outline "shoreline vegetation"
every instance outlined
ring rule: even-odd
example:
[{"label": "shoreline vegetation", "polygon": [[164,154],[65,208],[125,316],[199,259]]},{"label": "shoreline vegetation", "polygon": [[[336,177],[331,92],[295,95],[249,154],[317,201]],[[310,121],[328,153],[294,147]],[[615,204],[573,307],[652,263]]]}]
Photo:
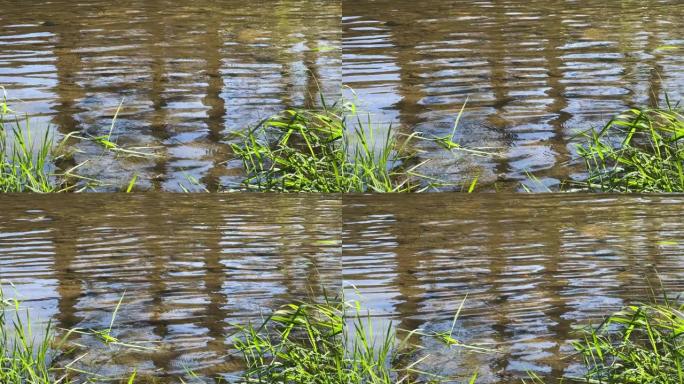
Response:
[{"label": "shoreline vegetation", "polygon": [[324,100],[320,110],[288,109],[263,121],[254,128],[236,134],[240,142],[232,144],[233,153],[241,160],[246,177],[242,184],[245,191],[334,193],[365,192],[387,193],[423,192],[449,186],[473,193],[477,183],[477,176],[462,185],[455,185],[421,172],[428,161],[419,159],[416,143],[433,141],[448,151],[457,151],[476,156],[497,156],[477,148],[467,148],[454,141],[454,136],[464,109],[459,112],[451,135],[443,137],[425,137],[421,133],[401,134],[391,124],[384,128],[372,122],[370,116],[362,117],[353,103],[340,103],[327,107]]},{"label": "shoreline vegetation", "polygon": [[[455,135],[466,104],[456,116],[452,133],[443,137],[428,137],[419,132],[404,134],[389,126],[381,127],[357,111],[354,103],[342,102],[329,106],[322,100],[322,107],[316,110],[291,108],[262,121],[254,127],[237,132],[228,137],[234,158],[242,163],[245,178],[235,191],[338,193],[355,192],[420,192],[447,189],[471,193],[478,188],[478,175],[466,175],[465,182],[458,185],[426,173],[425,167],[430,160],[422,160],[417,149],[421,143],[431,142],[449,152],[465,156],[500,156],[486,149],[466,147],[455,141]],[[586,176],[584,180],[562,180],[560,191],[611,192],[631,193],[684,192],[684,118],[681,107],[668,101],[664,108],[631,109],[613,118],[602,129],[591,129],[580,133],[577,155],[585,164]],[[73,132],[56,141],[48,128],[39,138],[31,133],[30,117],[12,111],[6,98],[0,102],[0,192],[83,192],[103,184],[94,178],[79,174],[80,169],[89,159],[75,165],[73,141],[87,141],[102,149],[102,154],[125,157],[150,158],[157,156],[153,147],[125,147],[118,145],[113,137],[117,117],[122,106],[117,109],[107,134],[100,136],[79,136]],[[135,173],[132,178],[117,189],[127,192],[134,191],[139,176]],[[189,180],[189,184],[197,184],[196,180]],[[522,184],[522,190],[530,191]]]},{"label": "shoreline vegetation", "polygon": [[[40,193],[83,192],[103,184],[100,180],[79,174],[79,169],[91,160],[86,160],[75,165],[73,159],[76,151],[70,146],[74,141],[89,142],[101,149],[100,157],[109,154],[131,158],[155,158],[154,147],[139,148],[135,147],[128,148],[118,145],[113,137],[117,117],[122,107],[120,104],[113,118],[107,134],[99,136],[80,136],[75,132],[66,135],[59,140],[55,140],[54,135],[48,127],[42,135],[36,136],[32,130],[30,117],[12,110],[4,97],[0,103],[0,192],[6,193],[29,192]],[[138,176],[134,176],[123,191],[131,192]],[[58,170],[58,165],[65,165],[63,170]]]},{"label": "shoreline vegetation", "polygon": [[578,148],[578,154],[584,160],[588,174],[586,180],[577,184],[584,189],[591,192],[625,192],[658,193],[684,192],[684,114],[679,104],[671,104],[668,98],[665,108],[653,108],[631,109],[613,118],[600,130],[593,129],[582,134],[585,143]]},{"label": "shoreline vegetation", "polygon": [[[467,378],[446,376],[421,368],[431,356],[411,340],[417,338],[436,340],[447,348],[463,352],[496,354],[496,348],[465,344],[455,337],[457,320],[466,301],[462,301],[449,329],[443,332],[396,329],[391,323],[378,331],[374,330],[372,317],[356,302],[325,299],[321,302],[296,302],[282,306],[257,324],[236,325],[231,353],[240,357],[243,369],[235,379],[226,382],[248,383],[379,384],[477,383],[478,372]],[[629,305],[608,316],[597,326],[590,326],[579,331],[574,346],[578,358],[584,366],[584,376],[562,378],[559,382],[574,383],[635,384],[640,383],[669,384],[681,383],[684,378],[684,303],[666,297],[658,302]],[[126,377],[104,377],[79,366],[79,361],[88,353],[112,353],[114,346],[125,349],[154,351],[154,347],[145,346],[144,342],[128,343],[115,337],[116,317],[124,300],[122,296],[112,314],[108,328],[59,330],[59,335],[50,322],[40,327],[32,323],[30,313],[17,299],[7,298],[0,293],[0,381],[4,384],[43,384],[104,382],[129,384],[149,382],[132,367]],[[96,337],[102,350],[86,350],[77,342],[76,336]],[[531,372],[528,378],[521,378],[520,383],[537,384],[551,383]],[[200,375],[187,369],[186,379],[179,377],[174,381],[183,384],[188,376],[194,382],[204,382]]]},{"label": "shoreline vegetation", "polygon": [[[453,140],[465,106],[456,117],[452,133],[443,137],[427,137],[419,133],[401,134],[390,126],[379,134],[370,118],[362,118],[352,103],[339,103],[328,107],[323,100],[320,110],[290,108],[265,120],[253,128],[236,133],[231,148],[246,172],[240,191],[341,193],[354,192],[394,193],[431,191],[446,187],[470,193],[478,188],[477,174],[461,185],[454,185],[426,173],[416,143],[431,142],[448,151],[471,156],[498,156],[480,148],[468,148]],[[477,371],[467,378],[445,377],[422,368],[429,355],[411,340],[418,338],[435,340],[445,346],[475,353],[497,353],[496,349],[463,343],[454,337],[454,326],[466,300],[462,302],[449,331],[399,330],[390,325],[374,333],[371,316],[360,309],[360,304],[334,300],[320,302],[294,302],[276,310],[259,324],[237,325],[232,352],[241,357],[244,369],[238,383],[279,383],[362,384],[477,382]],[[634,108],[613,118],[604,127],[583,132],[576,153],[586,166],[585,180],[564,182],[578,191],[635,193],[684,192],[684,118],[681,107],[668,101],[664,108]],[[631,304],[606,317],[602,323],[581,332],[574,344],[576,355],[585,368],[585,376],[563,378],[564,382],[620,384],[652,383],[659,384],[684,383],[684,307],[678,299],[665,298],[659,302]],[[119,106],[106,135],[96,136],[69,134],[56,141],[49,129],[39,135],[32,134],[29,116],[19,115],[4,98],[0,103],[0,192],[83,192],[100,184],[98,180],[78,174],[84,163],[75,164],[69,143],[86,141],[115,156],[147,158],[157,156],[153,148],[122,147],[113,138]],[[82,383],[96,381],[135,383],[141,381],[134,368],[127,378],[97,377],[77,367],[82,347],[72,341],[80,335],[96,338],[105,349],[114,345],[124,348],[155,348],[119,340],[113,333],[116,315],[124,301],[123,295],[114,311],[108,328],[55,330],[49,322],[39,338],[29,312],[18,300],[5,298],[0,290],[0,383],[18,384]],[[523,382],[542,384],[545,380],[532,373]],[[133,192],[138,176],[134,176],[121,190]]]}]

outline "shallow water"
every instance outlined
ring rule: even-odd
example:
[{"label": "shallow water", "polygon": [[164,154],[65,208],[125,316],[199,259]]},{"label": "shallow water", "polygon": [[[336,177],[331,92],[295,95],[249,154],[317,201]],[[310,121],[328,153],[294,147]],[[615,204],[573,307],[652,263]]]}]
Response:
[{"label": "shallow water", "polygon": [[498,184],[497,189],[518,189],[531,173],[542,183],[527,183],[530,189],[542,191],[547,187],[556,188],[560,181],[577,177],[582,170],[576,159],[574,137],[579,131],[603,124],[614,115],[629,107],[663,103],[665,90],[676,102],[684,93],[684,9],[680,0],[613,1],[511,0],[496,1],[482,0],[433,0],[420,2],[400,0],[344,0],[343,5],[343,84],[352,88],[365,108],[409,132],[419,131],[429,135],[444,136],[451,133],[458,112],[467,99],[467,108],[457,131],[457,139],[464,144],[487,147],[500,157],[480,158],[453,156],[434,145],[421,146],[433,172],[454,180],[461,180],[464,174],[480,174],[480,184]]},{"label": "shallow water", "polygon": [[142,375],[158,371],[173,375],[184,374],[187,367],[210,376],[236,371],[238,359],[228,355],[229,335],[236,330],[231,324],[245,324],[294,299],[319,298],[327,291],[340,291],[340,202],[334,198],[257,195],[193,196],[91,194],[87,195],[15,196],[0,198],[0,275],[6,294],[23,298],[34,320],[53,318],[58,328],[107,328],[118,300],[125,294],[122,307],[116,318],[114,336],[126,342],[145,341],[142,346],[155,347],[155,351],[97,353],[103,349],[94,338],[82,337],[81,342],[94,348],[83,363],[86,368],[104,375],[126,375],[136,366]]},{"label": "shallow water", "polygon": [[579,373],[578,367],[566,358],[573,350],[569,342],[579,335],[573,330],[594,321],[628,303],[650,300],[652,289],[658,297],[661,283],[672,296],[684,293],[684,248],[681,197],[649,197],[594,195],[486,195],[432,194],[428,196],[375,196],[344,199],[343,268],[345,291],[349,298],[357,297],[383,321],[394,320],[400,329],[424,328],[442,331],[448,330],[462,300],[467,298],[455,335],[462,342],[485,345],[498,351],[492,354],[469,354],[428,342],[429,365],[450,374],[459,373],[466,379],[476,370],[482,383],[519,383],[529,370],[552,379]]},{"label": "shallow water", "polygon": [[[212,195],[99,195],[7,196],[0,198],[0,274],[7,292],[25,299],[35,319],[54,319],[58,327],[106,328],[117,301],[125,291],[124,302],[116,321],[114,335],[125,341],[153,341],[156,351],[92,354],[81,363],[109,375],[122,375],[136,366],[141,374],[182,374],[187,367],[207,376],[235,374],[241,368],[236,358],[229,355],[232,324],[254,321],[289,300],[337,294],[343,287],[347,299],[359,298],[382,325],[393,319],[398,328],[445,330],[466,294],[467,300],[458,324],[457,338],[468,343],[485,343],[499,352],[475,355],[422,340],[432,356],[425,364],[449,374],[468,376],[478,369],[482,383],[514,383],[530,369],[552,378],[577,371],[575,364],[562,358],[570,353],[574,329],[626,304],[651,297],[649,286],[658,294],[660,286],[656,272],[671,295],[684,292],[682,196],[540,195],[483,194],[475,196],[448,194],[374,196]],[[80,342],[95,347],[96,341],[81,336]]]},{"label": "shallow water", "polygon": [[[575,156],[576,133],[602,123],[630,106],[662,104],[665,92],[678,101],[684,90],[684,8],[679,0],[618,1],[429,0],[420,2],[401,0],[262,0],[257,2],[199,0],[180,4],[167,0],[85,1],[62,0],[47,2],[9,0],[0,16],[0,84],[6,87],[16,109],[36,115],[63,134],[76,131],[96,135],[106,134],[119,102],[124,101],[114,134],[124,146],[156,146],[161,157],[138,162],[101,154],[101,149],[85,142],[77,146],[76,162],[91,159],[80,171],[110,184],[99,189],[121,189],[137,172],[139,189],[170,190],[233,187],[241,180],[240,164],[232,159],[229,134],[288,106],[316,105],[319,86],[330,102],[344,95],[356,101],[380,123],[390,122],[404,131],[443,136],[450,133],[458,111],[467,99],[467,108],[456,137],[464,144],[485,147],[499,156],[485,158],[450,154],[433,144],[421,143],[422,157],[432,160],[425,171],[454,182],[478,174],[481,189],[520,189],[521,182],[536,191],[557,188],[560,181],[579,177],[583,169]],[[541,181],[530,183],[528,173]],[[199,187],[188,180],[198,179]]]},{"label": "shallow water", "polygon": [[339,99],[341,68],[339,49],[341,2],[328,0],[199,1],[181,2],[165,0],[82,1],[62,0],[46,2],[11,0],[4,2],[0,20],[0,85],[5,87],[15,109],[39,116],[42,124],[51,123],[60,134],[79,132],[99,136],[107,133],[118,105],[123,101],[123,108],[118,117],[114,137],[123,145],[159,147],[160,158],[143,161],[130,161],[108,155],[100,157],[102,150],[92,145],[79,145],[76,162],[91,159],[81,172],[117,186],[125,185],[134,173],[140,173],[139,188],[159,190],[180,190],[180,184],[192,189],[188,175],[212,190],[238,182],[240,172],[234,163],[223,163],[231,157],[226,134],[251,125],[291,105],[302,106],[317,104],[319,88],[331,100]]}]

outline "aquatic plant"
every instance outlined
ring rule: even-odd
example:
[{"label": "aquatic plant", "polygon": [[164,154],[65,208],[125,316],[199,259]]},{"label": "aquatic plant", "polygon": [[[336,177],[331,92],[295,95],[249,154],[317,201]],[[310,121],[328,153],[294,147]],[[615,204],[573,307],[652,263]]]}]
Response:
[{"label": "aquatic plant", "polygon": [[[437,383],[455,379],[419,370],[419,366],[429,355],[418,356],[418,349],[409,342],[412,336],[418,335],[431,337],[448,345],[456,345],[481,351],[485,349],[463,345],[453,337],[453,327],[449,332],[431,333],[420,330],[407,331],[404,338],[399,339],[391,324],[379,333],[374,332],[370,316],[362,314],[359,305],[335,301],[326,301],[322,304],[300,303],[286,305],[269,316],[259,327],[247,326],[239,327],[241,333],[234,345],[243,355],[247,368],[242,378],[243,382],[268,383],[319,383],[350,384],[359,383],[380,384],[403,383]],[[477,373],[470,378],[470,384],[475,382]]]},{"label": "aquatic plant", "polygon": [[676,105],[672,106],[668,101],[666,109],[632,109],[611,120],[601,130],[592,130],[583,134],[586,142],[578,147],[578,154],[584,159],[588,172],[587,180],[577,183],[583,188],[590,191],[621,192],[684,192],[684,186],[684,118],[681,111]]},{"label": "aquatic plant", "polygon": [[[79,174],[79,169],[90,160],[86,160],[60,172],[55,172],[55,163],[73,156],[73,151],[66,150],[66,143],[73,139],[91,142],[103,149],[103,154],[111,153],[117,156],[141,158],[155,157],[154,147],[122,147],[112,138],[118,114],[121,108],[120,104],[112,120],[108,133],[101,136],[79,136],[74,132],[67,135],[56,141],[48,126],[43,135],[35,138],[32,132],[30,116],[16,113],[9,106],[5,95],[0,104],[0,192],[29,192],[46,193],[71,191],[81,192],[103,184],[102,182]],[[124,189],[127,193],[132,191],[138,178],[136,173]]]},{"label": "aquatic plant", "polygon": [[396,136],[388,129],[377,155],[374,151],[376,141],[372,130],[367,132],[359,125],[349,136],[343,112],[330,109],[318,111],[290,109],[270,118],[243,134],[241,143],[232,145],[233,152],[241,159],[247,176],[242,185],[248,190],[290,192],[393,192],[413,190],[413,186],[408,179],[398,180],[399,174],[392,170],[400,158],[396,149]]},{"label": "aquatic plant", "polygon": [[586,379],[592,382],[630,384],[635,383],[671,384],[684,382],[684,306],[666,300],[663,304],[644,304],[628,306],[610,316],[599,326],[589,332],[582,341],[575,343],[575,347],[581,355],[588,369]]},{"label": "aquatic plant", "polygon": [[466,99],[457,115],[453,125],[451,133],[443,136],[434,136],[432,137],[418,136],[419,139],[434,142],[439,146],[449,151],[460,151],[472,154],[472,155],[489,157],[493,155],[493,153],[479,149],[466,147],[456,140],[456,133],[459,127],[459,124],[468,102],[468,97]]},{"label": "aquatic plant", "polygon": [[[561,381],[569,382],[616,384],[679,384],[684,383],[684,305],[679,305],[665,298],[664,302],[647,304],[629,305],[607,317],[600,325],[584,330],[582,339],[573,343],[585,366],[586,372],[583,377],[565,377]],[[537,375],[531,374],[531,383],[542,384],[545,382]]]},{"label": "aquatic plant", "polygon": [[31,130],[28,117],[23,119],[24,127],[18,117],[11,118],[12,111],[8,106],[5,98],[0,103],[0,192],[22,192],[27,191],[44,193],[56,191],[58,188],[50,176],[48,170],[51,160],[50,155],[53,144],[53,139],[47,129],[45,134],[34,139]]},{"label": "aquatic plant", "polygon": [[112,153],[119,156],[138,158],[153,158],[158,156],[154,152],[150,152],[156,147],[123,147],[117,143],[113,137],[117,119],[122,108],[124,101],[122,100],[119,104],[114,114],[107,134],[96,136],[92,135],[80,136],[73,132],[64,137],[63,141],[73,138],[83,141],[88,141],[93,143],[102,148],[106,152]]},{"label": "aquatic plant", "polygon": [[[49,324],[43,337],[37,340],[34,337],[29,315],[22,319],[18,300],[6,300],[0,290],[0,383],[7,384],[22,384],[26,383],[45,384],[56,383],[60,375],[54,368],[52,363],[54,355],[53,348],[54,337]],[[14,318],[10,317],[11,312],[15,314]]]},{"label": "aquatic plant", "polygon": [[[351,103],[340,103],[341,107],[324,107],[319,110],[289,109],[265,120],[252,129],[236,134],[241,138],[240,142],[232,145],[233,151],[240,160],[247,175],[242,184],[245,189],[257,191],[342,193],[347,192],[421,192],[447,183],[420,173],[419,169],[428,161],[419,161],[416,152],[412,147],[414,140],[429,140],[447,142],[446,138],[425,139],[418,133],[407,135],[400,134],[390,124],[380,136],[375,130],[382,130],[372,124],[369,117],[363,120]],[[448,150],[469,150],[454,143]],[[472,193],[476,180],[466,187]]]},{"label": "aquatic plant", "polygon": [[[22,310],[21,303],[18,299],[6,299],[0,287],[0,384],[66,384],[87,383],[100,381],[121,382],[119,379],[109,378],[79,369],[74,366],[86,353],[72,359],[68,358],[75,349],[69,343],[70,336],[74,334],[82,334],[91,335],[105,346],[114,345],[125,347],[132,350],[146,350],[150,348],[137,344],[128,344],[120,341],[112,335],[115,318],[123,299],[123,294],[112,315],[108,329],[84,331],[77,329],[64,330],[63,336],[57,337],[54,328],[50,322],[41,327],[43,334],[40,338],[35,337],[29,309]],[[137,372],[134,369],[132,374],[127,380],[127,384],[133,384]]]}]

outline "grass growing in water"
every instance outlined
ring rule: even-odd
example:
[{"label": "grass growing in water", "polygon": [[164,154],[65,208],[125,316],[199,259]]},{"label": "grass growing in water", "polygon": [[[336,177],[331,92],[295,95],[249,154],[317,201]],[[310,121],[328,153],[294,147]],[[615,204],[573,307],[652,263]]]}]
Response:
[{"label": "grass growing in water", "polygon": [[[149,158],[157,155],[149,151],[155,147],[122,147],[112,138],[116,120],[121,108],[121,103],[117,109],[107,135],[80,137],[74,132],[55,142],[50,129],[45,129],[45,134],[39,137],[33,137],[29,115],[22,116],[9,107],[6,96],[3,96],[0,106],[0,192],[31,192],[44,193],[74,191],[80,192],[99,185],[105,185],[98,180],[79,175],[77,170],[90,160],[86,160],[60,173],[53,172],[56,162],[74,155],[65,149],[66,143],[72,139],[94,143],[103,149],[103,154],[111,153],[117,156],[140,158]],[[124,190],[128,192],[132,191],[138,178],[136,173]],[[82,183],[79,187],[76,182]]]},{"label": "grass growing in water", "polygon": [[72,137],[82,141],[89,141],[101,147],[105,152],[109,152],[119,156],[138,158],[149,158],[158,157],[155,153],[148,151],[157,148],[155,147],[133,147],[125,148],[118,144],[113,137],[117,119],[122,108],[124,102],[122,99],[116,110],[112,119],[108,133],[104,135],[96,136],[89,135],[85,136],[79,136],[74,132],[71,133],[65,136],[63,140],[67,140]]},{"label": "grass growing in water", "polygon": [[346,123],[341,111],[329,110],[316,111],[289,109],[263,122],[255,129],[248,131],[243,137],[243,142],[232,146],[234,152],[241,160],[248,176],[243,183],[248,190],[290,192],[400,192],[414,189],[407,177],[399,181],[399,173],[393,170],[399,159],[396,137],[389,128],[377,154],[374,148],[377,143],[371,129],[368,134],[360,125],[351,135],[347,134]]},{"label": "grass growing in water", "polygon": [[[609,316],[597,327],[587,330],[581,340],[574,343],[574,347],[581,357],[586,368],[586,374],[581,378],[566,378],[562,381],[573,382],[613,384],[684,384],[684,306],[675,304],[666,298],[664,303],[630,305]],[[532,374],[532,383],[543,384],[544,380]]]},{"label": "grass growing in water", "polygon": [[668,107],[664,109],[632,109],[613,119],[600,130],[593,130],[584,134],[587,143],[579,147],[578,153],[585,161],[588,171],[588,177],[581,185],[591,191],[622,192],[684,192],[684,118],[682,111],[668,102]]},{"label": "grass growing in water", "polygon": [[22,192],[27,191],[44,193],[55,192],[58,188],[51,179],[47,169],[51,161],[50,155],[53,144],[53,139],[49,134],[49,130],[35,141],[30,128],[28,116],[25,120],[25,128],[23,129],[18,118],[11,119],[12,110],[8,106],[4,98],[0,103],[0,192]]},{"label": "grass growing in water", "polygon": [[[53,336],[51,331],[46,332],[43,338],[35,341],[30,320],[23,320],[20,315],[19,302],[11,300],[5,300],[0,291],[0,383],[9,384],[22,384],[26,383],[45,384],[51,384],[56,382],[58,376],[52,367],[53,351]],[[11,312],[17,315],[13,318],[9,317]]]},{"label": "grass growing in water", "polygon": [[[466,149],[445,138],[426,139],[416,133],[409,135],[399,135],[390,125],[382,136],[378,136],[370,120],[362,120],[351,103],[347,103],[340,107],[324,107],[320,110],[289,109],[264,121],[255,128],[240,134],[242,142],[232,145],[233,151],[242,162],[247,176],[242,185],[248,190],[288,192],[313,192],[332,193],[359,192],[420,192],[446,183],[419,173],[419,169],[427,162],[419,162],[415,153],[410,147],[414,140],[427,140],[454,144],[444,148],[484,154],[483,152]],[[463,189],[473,192],[476,180]]]},{"label": "grass growing in water", "polygon": [[581,354],[589,370],[586,379],[592,382],[623,384],[641,383],[664,384],[684,383],[684,306],[679,306],[667,301],[662,304],[645,304],[625,307],[620,311],[610,316],[597,328],[591,331],[582,342],[576,343],[575,347]]},{"label": "grass growing in water", "polygon": [[[428,383],[453,382],[453,378],[442,377],[438,375],[420,371],[418,365],[429,356],[417,357],[417,349],[407,341],[414,335],[428,336],[448,344],[485,351],[481,348],[464,346],[453,337],[452,332],[429,333],[419,330],[408,332],[404,338],[399,340],[391,325],[378,334],[374,333],[370,317],[362,315],[358,306],[350,306],[342,302],[327,302],[323,304],[290,304],[275,312],[258,329],[250,326],[240,328],[241,334],[234,345],[242,353],[248,369],[243,377],[244,382],[267,383],[359,384]],[[475,373],[469,382],[474,383],[477,377]],[[352,307],[352,316],[346,313]]]},{"label": "grass growing in water", "polygon": [[101,341],[104,346],[117,345],[133,350],[150,349],[140,345],[123,343],[111,335],[116,315],[120,307],[123,295],[119,301],[113,313],[109,328],[98,331],[81,331],[77,329],[66,330],[61,337],[57,337],[50,322],[44,328],[44,335],[39,338],[35,338],[29,310],[22,311],[20,300],[5,298],[0,287],[0,384],[68,384],[102,382],[125,382],[132,384],[136,376],[136,370],[126,380],[106,377],[76,368],[74,365],[92,351],[88,351],[72,359],[68,359],[76,350],[75,346],[70,346],[68,341],[71,335],[76,334],[90,335]]}]

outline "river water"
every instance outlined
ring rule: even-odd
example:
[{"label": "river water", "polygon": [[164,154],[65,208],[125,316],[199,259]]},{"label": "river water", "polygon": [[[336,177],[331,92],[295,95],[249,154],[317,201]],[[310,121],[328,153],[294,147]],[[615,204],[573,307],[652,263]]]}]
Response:
[{"label": "river water", "polygon": [[177,2],[168,0],[80,1],[63,0],[44,2],[10,0],[3,2],[3,8],[12,11],[0,13],[0,85],[4,86],[14,109],[37,116],[43,125],[49,123],[62,135],[72,132],[97,136],[107,134],[119,103],[123,106],[116,123],[114,139],[126,146],[161,147],[158,158],[141,161],[117,158],[86,142],[77,146],[76,162],[90,160],[81,172],[114,186],[105,189],[117,189],[138,172],[140,189],[181,191],[180,184],[192,189],[188,179],[194,178],[210,190],[233,185],[240,180],[238,163],[228,163],[230,152],[226,134],[248,127],[290,105],[309,106],[317,104],[319,90],[331,100],[340,98],[341,65],[339,48],[341,3],[324,0],[241,1],[234,0]]},{"label": "river water", "polygon": [[[487,147],[501,156],[486,158],[454,156],[434,145],[421,146],[432,173],[457,181],[465,174],[480,174],[480,184],[498,184],[495,189],[520,189],[520,182],[537,191],[558,187],[559,182],[578,177],[582,168],[575,155],[577,132],[604,124],[614,115],[629,107],[662,104],[666,90],[675,102],[684,94],[684,22],[684,8],[679,0],[612,1],[520,0],[432,0],[419,2],[402,0],[344,0],[343,5],[343,83],[352,89],[365,109],[379,114],[378,120],[390,121],[406,132],[420,131],[428,135],[444,136],[451,133],[458,112],[467,99],[467,108],[457,131],[457,139],[466,145]],[[528,174],[533,175],[542,182],[528,182]]]},{"label": "river water", "polygon": [[[211,190],[234,187],[242,178],[239,162],[232,160],[229,133],[253,124],[287,106],[317,105],[319,88],[330,102],[342,95],[354,101],[379,124],[391,123],[402,132],[443,136],[451,132],[458,110],[468,101],[456,138],[465,145],[485,147],[497,156],[483,158],[450,153],[430,143],[420,143],[421,157],[431,160],[424,171],[454,183],[477,174],[482,189],[519,190],[522,183],[537,191],[557,188],[561,181],[580,177],[582,168],[575,155],[576,133],[600,125],[629,106],[663,104],[666,91],[675,102],[684,92],[684,8],[679,0],[611,1],[431,0],[419,2],[402,0],[264,0],[256,2],[198,0],[181,4],[167,0],[79,1],[61,0],[46,2],[5,0],[7,12],[0,13],[0,80],[17,110],[31,113],[60,133],[106,134],[119,102],[124,101],[113,136],[123,145],[158,147],[159,158],[135,161],[116,157],[87,142],[78,144],[75,162],[91,159],[80,171],[110,184],[99,189],[120,189],[137,173],[139,190],[178,190],[195,187],[190,179]],[[540,180],[530,183],[529,174]]]},{"label": "river water", "polygon": [[661,298],[661,285],[674,297],[684,291],[684,268],[681,197],[653,197],[551,194],[533,195],[481,194],[476,196],[455,194],[431,194],[427,197],[394,196],[350,197],[343,200],[343,271],[345,291],[348,298],[357,298],[382,321],[393,320],[398,328],[408,330],[420,328],[436,331],[448,331],[462,300],[466,299],[455,337],[465,343],[482,344],[498,352],[483,354],[467,354],[424,339],[432,356],[426,364],[446,374],[461,373],[464,383],[476,369],[479,373],[478,383],[517,383],[531,371],[548,378],[549,384],[562,376],[581,373],[570,357],[573,351],[570,342],[580,336],[578,329],[629,303],[648,301],[655,296]]},{"label": "river water", "polygon": [[[340,201],[328,197],[311,198],[259,195],[198,196],[89,194],[85,195],[17,196],[2,199],[0,215],[0,274],[6,294],[23,299],[34,320],[54,319],[59,329],[83,328],[106,329],[118,300],[125,296],[116,320],[115,336],[124,341],[142,340],[153,343],[154,350],[145,353],[112,349],[107,353],[91,353],[83,363],[90,370],[106,376],[129,373],[134,366],[143,374],[161,370],[164,374],[179,375],[189,368],[211,376],[236,371],[238,358],[228,357],[230,333],[236,330],[231,324],[245,324],[294,299],[320,298],[327,293],[341,290],[340,247]],[[82,343],[100,351],[98,341],[84,336]]]},{"label": "river water", "polygon": [[[469,344],[483,343],[497,352],[482,354],[446,348],[428,339],[420,340],[432,355],[424,364],[445,374],[468,376],[477,369],[482,383],[515,383],[530,370],[552,379],[579,371],[568,355],[573,351],[569,343],[579,335],[575,330],[630,302],[647,300],[664,286],[672,296],[684,291],[682,196],[542,195],[485,194],[466,196],[460,194],[316,196],[250,195],[92,195],[10,196],[0,199],[0,274],[6,293],[24,299],[35,320],[52,319],[59,328],[107,328],[117,301],[124,295],[113,333],[122,340],[153,342],[154,351],[134,352],[116,349],[90,355],[80,363],[105,375],[123,375],[136,366],[141,375],[180,375],[190,368],[201,375],[230,377],[240,370],[239,359],[229,354],[234,324],[247,324],[290,300],[334,296],[343,291],[347,300],[358,299],[381,326],[392,322],[399,329],[448,330],[460,303],[468,296],[454,336]],[[80,343],[96,347],[97,342],[88,336],[80,336]]]},{"label": "river water", "polygon": [[[235,1],[103,0],[42,2],[5,0],[0,17],[0,80],[14,109],[32,114],[37,126],[50,126],[57,134],[106,135],[119,103],[123,102],[113,136],[122,145],[155,147],[160,156],[140,161],[112,155],[86,142],[75,144],[75,162],[88,161],[80,170],[109,184],[98,189],[118,190],[138,173],[137,189],[154,191],[232,187],[242,179],[241,168],[230,152],[230,134],[288,106],[316,106],[320,90],[328,101],[346,97],[373,116],[379,129],[390,123],[403,132],[441,136],[450,133],[459,110],[468,101],[456,137],[464,145],[487,148],[499,156],[469,157],[423,143],[417,148],[432,175],[454,182],[477,173],[481,190],[555,189],[564,180],[580,177],[582,168],[575,155],[576,132],[601,124],[627,107],[662,104],[666,94],[678,101],[684,91],[684,8],[679,0],[612,1],[430,0],[291,0]],[[580,372],[569,356],[576,329],[627,303],[658,295],[662,286],[675,295],[684,291],[682,196],[439,194],[393,196],[339,195],[150,195],[0,196],[0,277],[6,294],[23,298],[35,319],[52,319],[59,328],[106,328],[119,298],[125,297],[113,333],[123,340],[151,341],[154,351],[91,353],[79,363],[104,375],[123,375],[136,366],[141,375],[180,375],[189,368],[206,377],[231,377],[243,368],[229,352],[234,324],[254,321],[290,300],[341,293],[364,304],[378,324],[405,329],[447,330],[461,301],[466,298],[456,337],[468,343],[483,343],[497,352],[476,354],[419,339],[431,354],[424,367],[467,378],[477,369],[482,383],[515,383],[530,370],[550,379]],[[98,343],[86,335],[77,340],[88,347]]]}]

